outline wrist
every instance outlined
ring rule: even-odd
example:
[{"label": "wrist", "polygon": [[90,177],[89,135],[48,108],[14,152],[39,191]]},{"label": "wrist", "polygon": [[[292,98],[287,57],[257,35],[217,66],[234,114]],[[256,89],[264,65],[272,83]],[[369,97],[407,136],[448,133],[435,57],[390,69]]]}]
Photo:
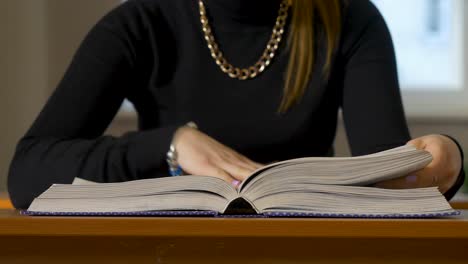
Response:
[{"label": "wrist", "polygon": [[183,141],[182,139],[186,137],[187,134],[193,133],[193,130],[196,130],[197,128],[191,126],[186,125],[179,127],[174,133],[173,138],[171,142],[171,147],[172,145],[175,149],[179,149],[179,146],[182,141]]},{"label": "wrist", "polygon": [[197,125],[193,122],[190,122],[185,125],[181,127],[178,128],[175,132],[168,151],[166,156],[166,160],[168,165],[170,175],[173,176],[178,176],[182,175],[183,171],[178,161],[178,152],[177,152],[179,140],[185,133],[191,130],[198,129]]}]

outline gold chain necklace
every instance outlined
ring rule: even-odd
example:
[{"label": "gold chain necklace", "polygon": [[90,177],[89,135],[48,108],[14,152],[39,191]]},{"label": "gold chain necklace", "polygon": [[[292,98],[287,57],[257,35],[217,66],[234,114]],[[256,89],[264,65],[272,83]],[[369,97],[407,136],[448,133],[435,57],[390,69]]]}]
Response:
[{"label": "gold chain necklace", "polygon": [[199,0],[200,19],[205,39],[211,54],[216,63],[224,73],[228,74],[229,77],[241,80],[245,80],[254,78],[264,71],[271,63],[278,49],[284,34],[284,30],[288,14],[289,5],[288,0],[284,0],[280,5],[280,7],[274,28],[273,29],[271,37],[261,57],[254,66],[246,68],[241,68],[235,67],[229,63],[228,63],[223,54],[219,49],[219,47],[214,38],[207,16],[205,6],[202,0]]}]

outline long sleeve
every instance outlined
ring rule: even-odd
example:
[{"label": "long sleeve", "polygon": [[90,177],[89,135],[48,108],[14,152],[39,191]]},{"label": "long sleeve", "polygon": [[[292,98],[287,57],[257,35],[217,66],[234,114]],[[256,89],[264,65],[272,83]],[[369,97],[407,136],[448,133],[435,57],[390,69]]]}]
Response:
[{"label": "long sleeve", "polygon": [[398,80],[394,49],[390,34],[383,18],[375,7],[368,1],[352,1],[348,8],[348,15],[345,19],[343,32],[348,35],[343,37],[342,57],[344,68],[344,76],[342,102],[343,116],[350,146],[353,155],[363,155],[402,145],[406,143],[410,138],[402,104]]},{"label": "long sleeve", "polygon": [[112,182],[132,180],[155,176],[154,172],[164,166],[164,158],[177,125],[138,132],[131,133],[119,138],[102,135],[118,110],[123,100],[139,89],[136,72],[138,40],[132,38],[135,28],[142,28],[137,20],[130,21],[126,18],[134,7],[126,6],[117,8],[102,19],[90,32],[82,43],[66,73],[55,91],[30,129],[20,141],[10,168],[8,183],[9,193],[15,208],[27,208],[33,199],[54,183],[70,183],[77,177],[99,182]]},{"label": "long sleeve", "polygon": [[[344,37],[346,41],[343,45],[341,54],[345,64],[342,100],[343,115],[348,138],[353,155],[363,155],[403,145],[410,140],[410,134],[407,125],[402,104],[398,80],[394,49],[390,34],[383,18],[375,6],[368,1],[355,1],[350,4],[343,32],[349,35]],[[451,199],[463,184],[465,177],[463,167],[455,185],[444,194],[447,199]],[[360,12],[355,12],[352,8],[357,8]],[[463,159],[463,153],[459,144],[461,154]]]},{"label": "long sleeve", "polygon": [[453,198],[457,192],[463,185],[464,184],[466,175],[465,176],[464,159],[464,154],[463,150],[461,146],[457,140],[450,136],[446,135],[448,137],[453,140],[456,144],[460,152],[461,156],[462,166],[458,176],[454,185],[445,193],[444,194],[447,200],[449,200]]}]

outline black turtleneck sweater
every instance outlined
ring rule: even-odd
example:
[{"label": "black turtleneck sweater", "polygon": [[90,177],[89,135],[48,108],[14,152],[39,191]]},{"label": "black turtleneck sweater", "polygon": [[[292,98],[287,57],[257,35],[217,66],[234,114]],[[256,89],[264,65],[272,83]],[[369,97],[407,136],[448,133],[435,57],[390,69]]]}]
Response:
[{"label": "black turtleneck sweater", "polygon": [[[130,0],[106,15],[90,32],[80,47],[62,81],[33,125],[19,143],[9,174],[9,191],[13,204],[19,208],[26,208],[34,198],[54,183],[70,183],[77,177],[99,182],[114,182],[166,176],[168,171],[165,159],[173,133],[181,125],[189,121],[195,121],[202,131],[226,145],[258,162],[268,162],[304,156],[318,156],[331,155],[336,128],[338,110],[342,108],[348,137],[353,155],[362,155],[402,145],[410,139],[401,101],[393,46],[388,30],[382,17],[374,6],[367,0],[353,0],[343,7],[343,30],[333,60],[329,78],[325,79],[320,69],[324,64],[325,49],[321,39],[317,38],[317,56],[315,70],[308,88],[301,101],[286,114],[278,115],[289,52],[283,42],[271,66],[257,78],[246,81],[232,79],[220,70],[211,57],[202,33],[197,0]],[[236,66],[244,67],[253,65],[262,53],[270,36],[277,14],[280,0],[204,0],[218,44],[229,62]],[[126,97],[133,103],[138,113],[140,130],[118,138],[102,135]],[[456,185],[446,196],[450,198],[460,186],[464,178],[461,174]]]}]

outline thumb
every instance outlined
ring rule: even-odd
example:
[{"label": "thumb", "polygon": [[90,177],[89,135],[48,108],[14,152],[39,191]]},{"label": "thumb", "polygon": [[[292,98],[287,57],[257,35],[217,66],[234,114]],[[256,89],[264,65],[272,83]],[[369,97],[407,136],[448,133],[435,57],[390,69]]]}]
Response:
[{"label": "thumb", "polygon": [[411,140],[405,145],[412,145],[418,149],[425,149],[426,145],[425,147],[425,143],[421,138],[418,138]]}]

